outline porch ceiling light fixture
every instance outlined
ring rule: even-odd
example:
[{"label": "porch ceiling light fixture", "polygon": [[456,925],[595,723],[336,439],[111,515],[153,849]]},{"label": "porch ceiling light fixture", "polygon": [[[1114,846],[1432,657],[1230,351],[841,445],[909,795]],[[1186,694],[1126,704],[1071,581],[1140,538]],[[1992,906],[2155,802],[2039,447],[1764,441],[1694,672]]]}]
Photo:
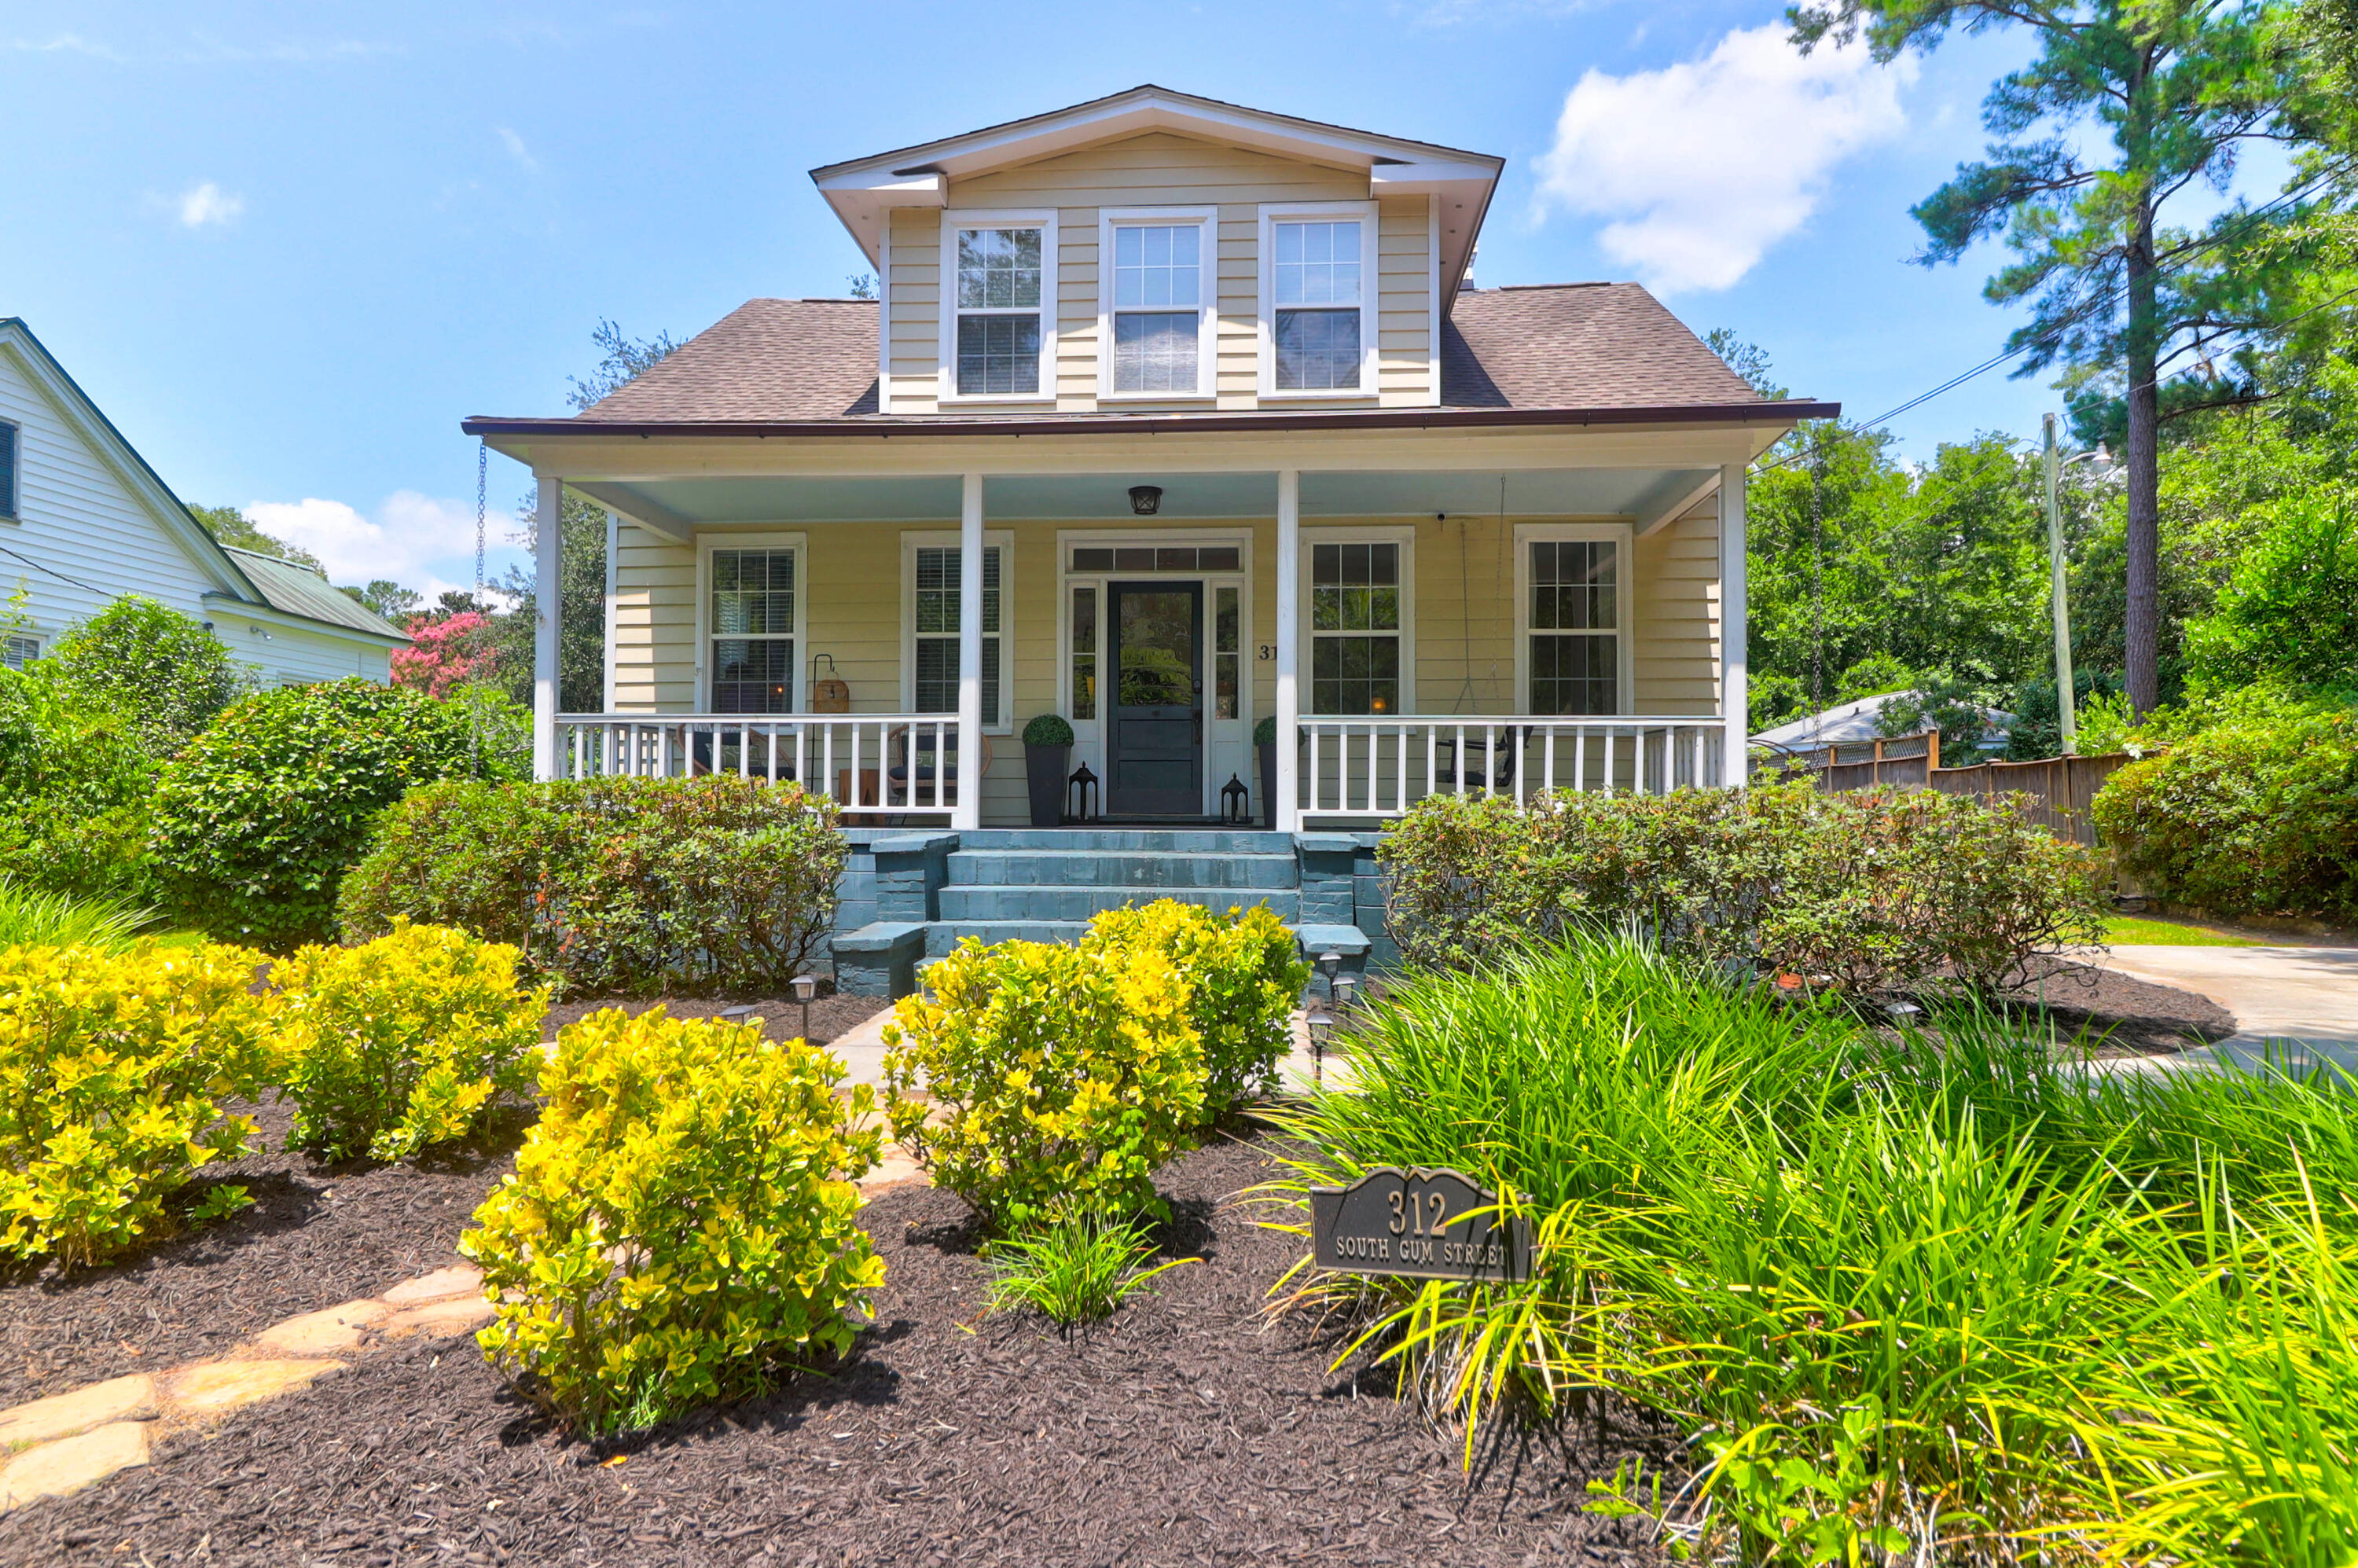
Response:
[{"label": "porch ceiling light fixture", "polygon": [[1133,514],[1137,515],[1149,516],[1158,514],[1163,491],[1159,486],[1142,484],[1130,487],[1128,493]]}]

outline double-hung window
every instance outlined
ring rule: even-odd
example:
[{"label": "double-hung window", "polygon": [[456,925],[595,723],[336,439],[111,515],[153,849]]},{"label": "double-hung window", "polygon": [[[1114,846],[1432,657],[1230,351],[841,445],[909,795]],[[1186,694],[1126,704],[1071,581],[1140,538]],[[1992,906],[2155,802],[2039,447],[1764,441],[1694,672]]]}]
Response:
[{"label": "double-hung window", "polygon": [[1520,544],[1525,554],[1524,624],[1529,713],[1543,716],[1608,715],[1619,711],[1622,616],[1618,606],[1622,553],[1619,540],[1609,538],[1526,538]]},{"label": "double-hung window", "polygon": [[945,245],[949,254],[951,308],[946,333],[956,395],[1025,397],[1043,395],[1044,350],[1051,336],[1046,312],[1054,297],[1053,225],[1046,222],[979,223],[953,219],[945,223]]},{"label": "double-hung window", "polygon": [[793,547],[713,550],[709,554],[709,676],[713,712],[725,714],[776,714],[795,712],[795,638],[798,585],[798,552]]},{"label": "double-hung window", "polygon": [[[909,573],[913,640],[910,651],[912,713],[957,713],[959,705],[962,553],[957,545],[918,545],[914,547]],[[987,729],[1004,729],[1008,724],[1003,681],[1003,565],[1007,546],[990,542],[983,549],[981,651],[982,719]]]},{"label": "double-hung window", "polygon": [[0,666],[21,671],[39,657],[41,645],[38,638],[27,634],[11,633],[0,637]]},{"label": "double-hung window", "polygon": [[1101,329],[1107,342],[1103,392],[1117,395],[1192,396],[1209,392],[1208,321],[1213,287],[1211,223],[1216,213],[1166,211],[1106,214],[1100,234],[1101,253],[1109,259],[1105,270],[1106,294]]},{"label": "double-hung window", "polygon": [[1355,393],[1363,390],[1367,328],[1365,304],[1370,272],[1364,248],[1373,222],[1360,217],[1276,215],[1265,226],[1271,355],[1269,389],[1282,393]]},{"label": "double-hung window", "polygon": [[19,515],[17,499],[18,447],[18,427],[12,424],[0,421],[0,517],[15,518]]},{"label": "double-hung window", "polygon": [[1311,710],[1317,714],[1377,715],[1401,712],[1402,630],[1402,546],[1396,542],[1314,543],[1311,549]]}]

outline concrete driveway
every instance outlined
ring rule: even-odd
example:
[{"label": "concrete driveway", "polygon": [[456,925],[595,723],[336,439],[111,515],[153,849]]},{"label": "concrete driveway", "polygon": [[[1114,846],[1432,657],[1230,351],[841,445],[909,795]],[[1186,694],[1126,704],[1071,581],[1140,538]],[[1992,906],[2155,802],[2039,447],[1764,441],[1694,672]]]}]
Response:
[{"label": "concrete driveway", "polygon": [[[2214,1049],[2244,1066],[2259,1061],[2266,1042],[2278,1042],[2278,1057],[2301,1064],[2324,1059],[2358,1072],[2358,948],[2319,946],[2123,946],[2084,955],[2086,960],[2147,981],[2192,990],[2209,998],[2235,1016],[2238,1031]],[[2189,1051],[2178,1062],[2201,1061],[2203,1053]],[[2169,1058],[2146,1058],[2152,1065],[2165,1064]]]}]

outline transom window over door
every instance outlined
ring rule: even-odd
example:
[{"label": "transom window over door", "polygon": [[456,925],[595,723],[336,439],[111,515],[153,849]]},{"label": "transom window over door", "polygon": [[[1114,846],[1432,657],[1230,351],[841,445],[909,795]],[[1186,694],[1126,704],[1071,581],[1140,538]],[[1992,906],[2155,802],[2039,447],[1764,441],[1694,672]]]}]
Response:
[{"label": "transom window over door", "polygon": [[712,711],[725,714],[769,714],[795,712],[797,552],[788,547],[771,549],[715,549],[710,555],[709,658]]},{"label": "transom window over door", "polygon": [[1357,221],[1279,221],[1271,224],[1272,339],[1274,352],[1274,386],[1281,391],[1358,390],[1361,384],[1364,224]]},{"label": "transom window over door", "polygon": [[[958,707],[962,556],[958,547],[921,546],[915,549],[914,585],[913,713],[955,713]],[[1000,728],[1007,722],[1001,705],[1001,546],[987,545],[984,549],[983,615],[981,632],[982,719],[986,727]]]},{"label": "transom window over door", "polygon": [[960,395],[1038,395],[1043,336],[1044,226],[956,228],[955,335],[955,385]]},{"label": "transom window over door", "polygon": [[1608,715],[1618,711],[1617,544],[1610,539],[1530,541],[1528,615],[1530,713],[1545,716]]},{"label": "transom window over door", "polygon": [[1204,234],[1200,223],[1158,224],[1119,222],[1112,225],[1112,390],[1118,393],[1194,395],[1198,389],[1203,307]]},{"label": "transom window over door", "polygon": [[1312,711],[1322,714],[1357,715],[1397,713],[1401,709],[1401,623],[1400,545],[1378,543],[1314,544],[1312,550]]}]

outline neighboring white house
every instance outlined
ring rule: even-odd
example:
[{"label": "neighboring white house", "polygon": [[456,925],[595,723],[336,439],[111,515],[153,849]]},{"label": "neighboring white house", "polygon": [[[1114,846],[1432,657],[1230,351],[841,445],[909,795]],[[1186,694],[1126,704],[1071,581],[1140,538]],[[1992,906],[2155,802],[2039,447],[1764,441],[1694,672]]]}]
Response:
[{"label": "neighboring white house", "polygon": [[200,620],[267,685],[291,685],[351,676],[386,680],[391,651],[408,641],[396,628],[328,584],[319,573],[291,563],[217,544],[18,318],[0,318],[0,657],[16,668],[41,655],[65,629],[125,594],[140,594]]}]

